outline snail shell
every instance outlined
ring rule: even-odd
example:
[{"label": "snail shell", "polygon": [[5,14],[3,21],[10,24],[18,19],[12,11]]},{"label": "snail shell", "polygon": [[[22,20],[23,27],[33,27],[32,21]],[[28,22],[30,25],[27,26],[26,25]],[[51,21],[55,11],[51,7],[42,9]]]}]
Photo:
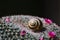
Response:
[{"label": "snail shell", "polygon": [[34,30],[32,31],[37,31],[41,29],[42,27],[42,23],[39,19],[33,18],[34,19],[30,19],[28,23],[30,29]]}]

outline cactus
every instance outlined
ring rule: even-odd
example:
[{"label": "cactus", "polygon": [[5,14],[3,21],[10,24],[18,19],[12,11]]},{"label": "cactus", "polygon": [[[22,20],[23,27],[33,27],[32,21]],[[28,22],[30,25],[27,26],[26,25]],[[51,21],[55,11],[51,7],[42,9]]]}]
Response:
[{"label": "cactus", "polygon": [[[0,18],[0,40],[42,40],[40,38],[43,37],[43,40],[59,40],[60,37],[60,27],[58,25],[56,25],[57,24],[51,21],[50,19],[41,18],[36,16],[30,16],[30,15],[15,15],[15,16],[5,16],[5,17]],[[34,29],[31,29],[30,26],[33,27],[35,24],[34,25],[29,25],[29,20],[31,24],[32,21],[35,21],[35,22],[32,23],[36,23],[36,25]],[[35,21],[37,19],[37,21]],[[51,37],[53,35],[53,37]],[[33,19],[33,20],[30,19]],[[38,23],[37,22],[38,21]],[[41,21],[39,22],[39,21]],[[31,20],[31,21],[30,20]],[[42,25],[42,26],[41,26]],[[50,33],[49,32],[50,32]]]}]

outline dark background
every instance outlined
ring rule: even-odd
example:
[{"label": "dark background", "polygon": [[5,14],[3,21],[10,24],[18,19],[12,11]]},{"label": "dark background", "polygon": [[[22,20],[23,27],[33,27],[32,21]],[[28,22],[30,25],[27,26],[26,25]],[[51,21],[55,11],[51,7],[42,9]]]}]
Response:
[{"label": "dark background", "polygon": [[53,21],[54,22],[60,25],[60,0],[35,0],[37,1],[33,0],[35,1],[31,0],[11,0],[5,1],[7,0],[3,1],[4,0],[0,1],[0,17],[10,15],[21,15],[19,14],[30,15],[37,16],[47,18],[45,17],[52,19]]}]

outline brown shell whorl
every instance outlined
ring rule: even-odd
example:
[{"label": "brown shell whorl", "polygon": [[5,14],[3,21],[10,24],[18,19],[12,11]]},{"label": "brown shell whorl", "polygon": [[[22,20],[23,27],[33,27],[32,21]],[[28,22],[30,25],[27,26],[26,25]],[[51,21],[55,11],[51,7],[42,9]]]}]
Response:
[{"label": "brown shell whorl", "polygon": [[34,31],[38,31],[42,29],[42,23],[40,19],[32,18],[34,19],[30,19],[28,23],[29,28],[33,30]]}]

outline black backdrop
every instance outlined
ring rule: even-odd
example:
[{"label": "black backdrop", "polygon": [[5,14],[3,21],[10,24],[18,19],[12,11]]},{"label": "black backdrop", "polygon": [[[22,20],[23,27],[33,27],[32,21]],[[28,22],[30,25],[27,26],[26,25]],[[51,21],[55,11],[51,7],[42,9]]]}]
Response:
[{"label": "black backdrop", "polygon": [[60,25],[60,0],[35,0],[37,1],[33,0],[35,1],[31,0],[9,0],[7,1],[0,1],[0,17],[10,15],[18,15],[22,14],[27,15],[32,15],[46,18],[46,17],[51,19],[55,22]]}]

